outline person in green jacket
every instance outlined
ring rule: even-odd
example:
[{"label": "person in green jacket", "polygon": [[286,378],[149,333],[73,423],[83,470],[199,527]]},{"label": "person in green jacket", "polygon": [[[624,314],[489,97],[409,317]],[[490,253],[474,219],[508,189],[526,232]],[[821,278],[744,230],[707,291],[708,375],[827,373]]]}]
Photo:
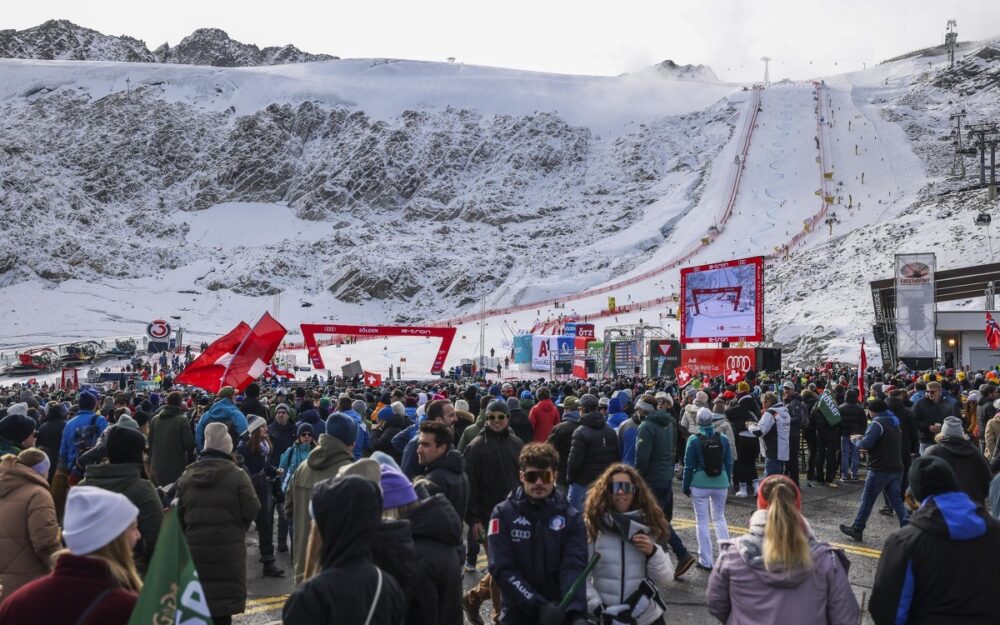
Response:
[{"label": "person in green jacket", "polygon": [[165,407],[152,418],[149,427],[148,443],[150,450],[150,478],[155,486],[165,486],[176,482],[188,464],[194,460],[195,454],[194,434],[182,404],[183,395],[177,391],[172,391],[167,395]]},{"label": "person in green jacket", "polygon": [[310,532],[311,519],[308,511],[315,485],[321,481],[336,476],[339,469],[355,460],[353,450],[357,435],[357,425],[354,419],[340,412],[335,412],[329,416],[326,422],[326,433],[320,435],[319,446],[312,450],[305,462],[299,465],[294,474],[286,498],[285,509],[292,532],[293,559],[296,585],[303,581],[307,545]]},{"label": "person in green jacket", "polygon": [[[728,437],[717,432],[714,427],[712,410],[702,407],[697,412],[698,433],[688,438],[685,455],[683,486],[683,493],[692,499],[697,528],[698,554],[698,567],[710,571],[714,560],[709,528],[709,507],[718,542],[730,539],[725,513],[725,507],[733,469],[733,459],[732,450]],[[719,442],[720,450],[706,455],[706,446]]]},{"label": "person in green jacket", "polygon": [[[636,437],[636,468],[650,487],[656,497],[667,520],[672,520],[673,502],[673,479],[674,453],[677,437],[677,423],[673,416],[665,411],[657,410],[655,396],[646,394],[635,403],[635,408],[646,416],[640,423]],[[696,559],[689,553],[677,533],[672,531],[668,542],[678,560],[675,572],[675,579],[687,572],[695,563]]]},{"label": "person in green jacket", "polygon": [[490,403],[487,401],[483,401],[481,410],[475,422],[471,425],[467,426],[463,432],[458,445],[458,451],[463,454],[467,445],[475,438],[479,435],[485,425],[486,417],[486,406]]},{"label": "person in green jacket", "polygon": [[137,430],[126,427],[114,426],[108,428],[107,447],[108,464],[91,464],[87,466],[84,478],[79,484],[97,487],[124,495],[139,509],[138,526],[141,537],[133,549],[133,555],[137,569],[144,575],[151,559],[163,519],[163,504],[154,486],[145,476],[143,468],[143,453],[146,443],[145,437]]}]

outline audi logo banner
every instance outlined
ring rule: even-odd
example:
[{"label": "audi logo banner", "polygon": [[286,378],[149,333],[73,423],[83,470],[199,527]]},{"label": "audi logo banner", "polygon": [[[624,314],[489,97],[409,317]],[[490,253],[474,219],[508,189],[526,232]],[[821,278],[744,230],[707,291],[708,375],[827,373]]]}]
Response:
[{"label": "audi logo banner", "polygon": [[723,348],[693,349],[684,349],[681,353],[681,364],[695,374],[706,374],[714,377],[724,375],[726,371],[735,369],[744,373],[751,369],[756,370],[756,351],[752,348]]}]

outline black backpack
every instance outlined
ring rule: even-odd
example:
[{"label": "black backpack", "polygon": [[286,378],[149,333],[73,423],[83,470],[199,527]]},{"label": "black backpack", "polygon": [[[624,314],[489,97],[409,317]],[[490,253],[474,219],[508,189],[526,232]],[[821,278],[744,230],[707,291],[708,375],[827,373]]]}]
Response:
[{"label": "black backpack", "polygon": [[76,457],[78,458],[95,446],[100,435],[100,432],[97,423],[98,415],[96,412],[92,417],[89,425],[81,427],[77,427],[73,435],[73,443],[76,449],[77,453]]},{"label": "black backpack", "polygon": [[712,477],[718,476],[722,473],[723,467],[723,448],[720,435],[716,432],[713,436],[709,437],[702,434],[697,435],[701,443],[701,447],[703,458],[703,469],[707,476]]}]

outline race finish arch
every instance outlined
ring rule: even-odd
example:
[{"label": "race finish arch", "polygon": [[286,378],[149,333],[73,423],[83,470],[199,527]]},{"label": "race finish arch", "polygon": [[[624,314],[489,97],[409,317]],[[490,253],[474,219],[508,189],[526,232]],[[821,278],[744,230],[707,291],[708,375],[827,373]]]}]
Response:
[{"label": "race finish arch", "polygon": [[432,365],[431,374],[439,374],[442,370],[457,330],[453,327],[390,326],[329,325],[325,324],[301,324],[301,330],[312,366],[317,369],[322,369],[326,368],[321,357],[316,335],[350,335],[374,337],[402,336],[407,337],[441,337],[441,344]]}]

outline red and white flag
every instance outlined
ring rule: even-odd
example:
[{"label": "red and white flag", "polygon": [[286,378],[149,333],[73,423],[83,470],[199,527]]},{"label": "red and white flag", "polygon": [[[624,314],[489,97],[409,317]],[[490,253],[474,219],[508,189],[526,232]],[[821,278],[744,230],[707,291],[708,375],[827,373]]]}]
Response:
[{"label": "red and white flag", "polygon": [[989,312],[986,312],[986,328],[985,330],[986,338],[989,348],[995,350],[1000,350],[1000,326],[993,318]]},{"label": "red and white flag", "polygon": [[867,369],[867,359],[865,349],[865,341],[863,336],[861,344],[859,367],[857,385],[858,385],[859,401],[864,402],[866,397],[865,390],[865,373]]},{"label": "red and white flag", "polygon": [[266,311],[261,318],[239,345],[228,361],[221,382],[221,386],[231,386],[240,392],[263,374],[287,332],[285,328]]},{"label": "red and white flag", "polygon": [[364,374],[364,382],[366,386],[373,387],[380,387],[382,384],[382,377],[380,374],[368,372],[366,371]]},{"label": "red and white flag", "polygon": [[679,387],[683,387],[687,385],[691,380],[693,376],[689,369],[686,367],[676,367],[674,371],[676,380]]},{"label": "red and white flag", "polygon": [[175,383],[195,386],[216,394],[222,385],[221,381],[225,373],[227,364],[231,359],[233,353],[251,331],[250,325],[241,321],[238,326],[228,333],[215,341],[210,345],[175,378]]},{"label": "red and white flag", "polygon": [[725,374],[725,380],[727,384],[733,385],[737,384],[744,379],[745,375],[744,372],[738,369],[728,369]]},{"label": "red and white flag", "polygon": [[294,373],[280,368],[272,362],[265,371],[263,375],[264,379],[269,379],[273,377],[278,377],[288,379],[294,379],[295,377]]}]

